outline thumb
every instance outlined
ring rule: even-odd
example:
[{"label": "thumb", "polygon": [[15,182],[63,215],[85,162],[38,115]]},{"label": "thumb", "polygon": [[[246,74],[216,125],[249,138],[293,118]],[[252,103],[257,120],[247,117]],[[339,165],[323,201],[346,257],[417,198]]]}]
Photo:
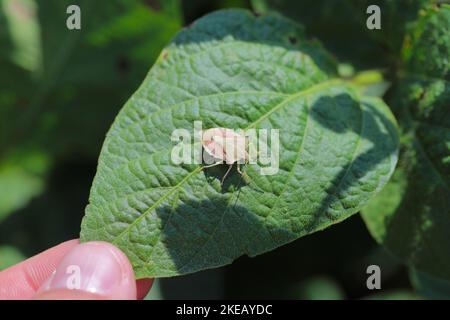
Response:
[{"label": "thumb", "polygon": [[34,298],[37,299],[136,299],[136,283],[132,268],[126,256],[117,248],[111,244],[104,242],[87,242],[76,246],[63,258],[51,276],[46,280],[38,291]]}]

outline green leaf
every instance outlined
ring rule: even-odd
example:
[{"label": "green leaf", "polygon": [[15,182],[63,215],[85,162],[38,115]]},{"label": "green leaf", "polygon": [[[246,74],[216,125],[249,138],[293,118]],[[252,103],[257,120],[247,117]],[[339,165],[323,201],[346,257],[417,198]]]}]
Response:
[{"label": "green leaf", "polygon": [[409,272],[411,282],[417,293],[424,297],[429,299],[440,300],[446,300],[450,299],[450,282],[416,270],[412,269]]},{"label": "green leaf", "polygon": [[[312,0],[293,1],[283,0],[251,0],[256,11],[263,12],[276,10],[282,13],[304,25],[308,34],[319,38],[327,48],[341,60],[352,64],[359,68],[371,68],[395,65],[398,59],[405,31],[408,27],[409,22],[415,19],[420,8],[431,0],[348,0],[344,1]],[[381,30],[371,30],[366,27],[366,22],[369,16],[366,11],[370,5],[376,5],[380,7],[381,15]]]},{"label": "green leaf", "polygon": [[23,0],[12,1],[10,0],[0,0],[0,69],[2,72],[0,79],[0,148],[1,152],[5,152],[5,148],[1,145],[2,141],[7,139],[9,132],[9,128],[17,124],[16,121],[11,121],[11,115],[16,120],[19,114],[23,111],[24,103],[24,98],[28,93],[33,84],[31,80],[34,76],[40,67],[40,55],[39,32],[36,9],[33,1]]},{"label": "green leaf", "polygon": [[0,61],[9,61],[26,70],[33,72],[40,68],[40,55],[39,28],[36,16],[36,6],[34,0],[0,0],[0,42],[2,46],[0,50]]},{"label": "green leaf", "polygon": [[[128,255],[139,278],[154,276],[173,276],[228,264],[241,255],[255,256],[341,221],[358,211],[389,179],[397,160],[397,134],[394,119],[387,106],[378,98],[362,97],[349,84],[335,78],[335,63],[316,41],[306,40],[302,28],[280,16],[254,16],[245,10],[224,10],[206,16],[178,34],[164,50],[139,89],[125,105],[112,126],[104,143],[81,230],[81,241],[104,240],[114,243]],[[223,166],[202,170],[202,165],[175,165],[170,157],[173,146],[171,135],[174,129],[186,129],[192,133],[195,120],[202,120],[204,129],[212,127],[271,129],[280,129],[280,148],[279,171],[276,175],[259,175],[260,165],[245,165],[246,183],[234,169],[222,187],[220,181],[227,168]]]},{"label": "green leaf", "polygon": [[0,271],[5,269],[24,260],[26,258],[25,257],[19,250],[14,247],[8,246],[0,246]]},{"label": "green leaf", "polygon": [[33,198],[40,194],[44,188],[44,177],[49,165],[49,160],[47,156],[41,152],[30,150],[16,150],[15,154],[11,154],[0,163],[0,222],[14,211],[23,207]]},{"label": "green leaf", "polygon": [[345,299],[345,294],[343,290],[337,281],[332,278],[325,276],[315,276],[307,279],[295,285],[293,289],[290,289],[293,291],[293,295],[296,299],[307,300],[341,300]]},{"label": "green leaf", "polygon": [[449,235],[450,223],[450,111],[448,103],[450,99],[450,6],[443,5],[424,12],[405,47],[406,66],[405,75],[396,85],[388,96],[389,104],[397,115],[402,131],[399,167],[390,183],[386,187],[363,211],[363,216],[369,229],[376,240],[386,246],[389,250],[408,264],[420,270],[445,279],[450,279],[450,240]]}]

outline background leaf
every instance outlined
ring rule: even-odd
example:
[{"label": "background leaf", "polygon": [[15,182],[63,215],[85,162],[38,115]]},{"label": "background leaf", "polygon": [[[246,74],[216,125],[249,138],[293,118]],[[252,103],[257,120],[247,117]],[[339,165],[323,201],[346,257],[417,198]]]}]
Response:
[{"label": "background leaf", "polygon": [[0,222],[8,215],[14,211],[23,207],[33,198],[39,195],[43,191],[45,183],[44,179],[48,169],[49,161],[45,154],[36,151],[30,150],[16,150],[15,154],[10,154],[0,165]]},{"label": "background leaf", "polygon": [[399,79],[388,95],[389,105],[393,108],[402,129],[400,164],[391,181],[384,190],[363,209],[363,215],[368,227],[375,239],[384,245],[393,253],[401,258],[408,264],[420,270],[445,279],[450,279],[450,197],[450,116],[448,103],[450,98],[450,5],[444,5],[423,11],[420,19],[406,41],[404,50],[405,64],[404,76]]},{"label": "background leaf", "polygon": [[413,286],[420,295],[429,299],[447,300],[450,299],[450,282],[436,277],[434,277],[428,274],[411,269],[410,274],[411,281]]},{"label": "background leaf", "polygon": [[[302,29],[290,21],[278,16],[256,17],[245,11],[225,10],[208,15],[177,35],[170,45],[164,50],[142,85],[125,105],[109,132],[103,147],[81,231],[81,240],[105,240],[116,244],[128,255],[139,278],[151,276],[172,276],[228,264],[243,254],[254,256],[341,221],[358,211],[366,201],[380,190],[390,177],[397,159],[397,134],[394,119],[386,105],[378,98],[362,97],[349,85],[335,78],[335,64],[318,43],[306,38]],[[245,167],[252,182],[238,187],[239,177],[235,172],[221,188],[220,181],[226,167],[203,171],[199,165],[175,165],[170,161],[172,131],[177,128],[192,130],[194,120],[202,120],[204,128],[212,127],[280,129],[280,172],[272,176],[259,176],[257,165]]]},{"label": "background leaf", "polygon": [[[400,50],[402,45],[404,34],[408,27],[409,23],[415,21],[419,9],[426,4],[435,1],[425,0],[348,0],[344,1],[312,0],[293,1],[283,0],[252,0],[253,5],[256,11],[265,12],[276,10],[304,25],[307,33],[313,35],[321,40],[327,48],[337,56],[340,61],[350,63],[358,69],[365,68],[395,67],[398,63]],[[381,30],[371,30],[366,27],[366,21],[369,16],[366,12],[369,5],[379,5],[381,13]]]},{"label": "background leaf", "polygon": [[25,258],[23,254],[20,251],[13,247],[9,246],[0,246],[0,271],[9,267],[21,261]]},{"label": "background leaf", "polygon": [[316,276],[305,281],[300,285],[294,289],[296,295],[298,299],[307,300],[341,300],[345,299],[345,296],[338,284],[334,280],[327,277],[321,276]]},{"label": "background leaf", "polygon": [[[88,1],[63,1],[1,0],[0,5],[0,67],[3,75],[0,79],[0,190],[0,220],[8,214],[21,208],[45,190],[46,178],[54,163],[61,162],[68,158],[89,159],[96,161],[103,138],[120,106],[129,96],[145,75],[146,70],[156,58],[161,48],[180,27],[181,14],[178,1],[153,2],[153,8],[138,0],[127,1],[115,0],[103,3]],[[69,4],[80,5],[82,13],[82,28],[79,32],[66,29],[66,9]],[[37,159],[36,167],[31,163]]]},{"label": "background leaf", "polygon": [[[37,28],[32,34],[37,45],[28,42],[34,49],[36,56],[31,58],[39,61],[39,67],[32,72],[22,69],[11,71],[21,86],[11,83],[10,79],[3,78],[8,84],[3,87],[0,96],[1,127],[0,146],[3,152],[21,143],[33,143],[56,155],[65,155],[74,151],[89,156],[97,156],[103,137],[119,108],[126,100],[145,75],[146,70],[156,58],[161,48],[180,27],[180,15],[178,1],[166,1],[160,6],[158,1],[154,2],[156,9],[148,6],[144,1],[136,0],[127,1],[121,0],[108,1],[104,3],[88,1],[37,1],[37,10],[28,10],[30,23]],[[78,32],[66,29],[66,8],[71,4],[79,5],[82,12],[82,27]],[[9,57],[14,58],[13,53],[22,49],[14,34],[22,34],[29,31],[15,28],[7,24],[4,43],[12,42]],[[9,11],[19,16],[25,9],[16,7],[23,2],[28,3],[32,1],[3,0],[6,8],[12,7],[17,9],[5,11],[6,17],[10,16]],[[14,123],[7,120],[14,115]],[[18,20],[10,18],[4,21]]]}]

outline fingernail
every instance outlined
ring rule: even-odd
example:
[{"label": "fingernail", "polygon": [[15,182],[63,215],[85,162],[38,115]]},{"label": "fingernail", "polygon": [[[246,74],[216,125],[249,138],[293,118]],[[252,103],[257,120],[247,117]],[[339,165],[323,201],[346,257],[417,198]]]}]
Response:
[{"label": "fingernail", "polygon": [[129,271],[124,264],[124,258],[116,248],[109,244],[101,242],[88,242],[77,246],[68,253],[59,264],[51,277],[40,291],[45,291],[57,289],[71,289],[80,290],[101,295],[109,295],[120,287],[129,285],[130,281]]}]

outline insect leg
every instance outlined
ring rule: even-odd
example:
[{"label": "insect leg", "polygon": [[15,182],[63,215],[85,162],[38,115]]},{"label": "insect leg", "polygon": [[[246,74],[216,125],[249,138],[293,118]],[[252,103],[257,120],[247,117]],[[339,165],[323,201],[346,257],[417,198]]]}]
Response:
[{"label": "insect leg", "polygon": [[[245,172],[241,170],[240,165],[241,164],[237,163],[237,169],[238,173],[242,176],[246,175],[248,178],[248,176]],[[247,160],[245,160],[243,164],[244,164],[244,166],[248,164],[250,162]]]},{"label": "insect leg", "polygon": [[233,166],[233,164],[229,165],[229,167],[227,171],[223,177],[221,181],[221,183],[222,185],[226,177],[229,173],[231,170]]},{"label": "insect leg", "polygon": [[202,169],[204,169],[216,166],[222,164],[222,162],[217,162],[215,163],[214,163],[210,165],[203,166]]}]

